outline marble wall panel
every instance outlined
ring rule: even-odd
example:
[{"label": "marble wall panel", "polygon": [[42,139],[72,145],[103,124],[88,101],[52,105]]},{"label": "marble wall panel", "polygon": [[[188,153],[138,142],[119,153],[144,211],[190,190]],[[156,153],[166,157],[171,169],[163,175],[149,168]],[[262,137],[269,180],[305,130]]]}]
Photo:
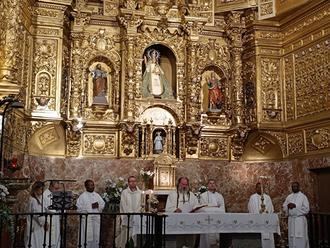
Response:
[{"label": "marble wall panel", "polygon": [[[290,183],[293,181],[300,181],[302,191],[306,193],[311,202],[311,207],[317,210],[316,197],[316,176],[308,169],[326,167],[330,167],[330,157],[326,158],[315,158],[277,162],[253,162],[255,163],[201,160],[187,160],[177,163],[177,177],[184,176],[189,177],[192,190],[196,191],[201,184],[206,185],[208,179],[213,177],[217,182],[218,190],[223,194],[228,212],[246,212],[249,197],[254,191],[255,183],[257,183],[260,176],[266,176],[265,183],[265,189],[273,200],[275,211],[279,212],[285,198],[290,192]],[[96,183],[96,191],[100,193],[104,193],[105,181],[109,178],[115,179],[120,176],[126,178],[130,175],[138,175],[141,168],[152,167],[152,161],[148,160],[129,160],[121,159],[113,160],[107,159],[57,158],[37,157],[31,156],[26,159],[26,163],[22,172],[23,176],[30,177],[32,181],[37,180],[54,179],[76,179],[75,183],[66,183],[67,190],[71,190],[77,193],[84,191],[83,183],[87,179],[93,179]]]}]

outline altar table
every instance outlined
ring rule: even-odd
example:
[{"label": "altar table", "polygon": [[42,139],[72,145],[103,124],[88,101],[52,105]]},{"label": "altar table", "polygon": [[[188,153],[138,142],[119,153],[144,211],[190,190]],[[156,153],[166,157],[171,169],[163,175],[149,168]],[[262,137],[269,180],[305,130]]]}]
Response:
[{"label": "altar table", "polygon": [[[276,233],[280,234],[279,218],[277,214],[261,214],[239,213],[165,213],[167,216],[165,220],[165,234],[168,235],[195,234],[218,233]],[[141,234],[141,220],[139,216],[133,219],[133,236],[136,235]],[[142,233],[145,233],[145,222],[143,219],[142,228]]]}]

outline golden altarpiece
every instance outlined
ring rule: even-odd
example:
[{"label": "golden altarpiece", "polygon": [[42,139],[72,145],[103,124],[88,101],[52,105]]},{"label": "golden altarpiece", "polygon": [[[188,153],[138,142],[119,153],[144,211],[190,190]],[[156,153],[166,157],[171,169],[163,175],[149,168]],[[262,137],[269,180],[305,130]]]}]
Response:
[{"label": "golden altarpiece", "polygon": [[0,3],[2,23],[0,30],[0,87],[2,96],[13,94],[26,105],[24,110],[12,112],[6,117],[16,124],[6,127],[7,143],[14,148],[5,150],[4,158],[8,158],[24,154],[67,157],[122,158],[152,160],[165,154],[174,161],[189,159],[238,160],[279,159],[328,152],[330,145],[329,121],[330,95],[328,64],[329,24],[326,19],[329,8],[327,1],[311,1],[290,17],[290,1],[255,1],[251,0],[229,1],[197,0],[188,1],[156,0],[95,0],[91,1],[49,0],[5,0]]}]

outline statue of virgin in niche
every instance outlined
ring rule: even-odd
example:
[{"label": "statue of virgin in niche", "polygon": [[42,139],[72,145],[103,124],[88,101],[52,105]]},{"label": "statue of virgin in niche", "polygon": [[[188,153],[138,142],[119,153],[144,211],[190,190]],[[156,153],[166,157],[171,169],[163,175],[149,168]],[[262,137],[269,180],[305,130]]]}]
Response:
[{"label": "statue of virgin in niche", "polygon": [[142,92],[142,97],[152,97],[156,98],[163,99],[173,98],[172,88],[166,78],[162,69],[159,64],[160,52],[154,49],[149,49],[144,57],[144,62],[146,67],[145,71],[143,75]]}]

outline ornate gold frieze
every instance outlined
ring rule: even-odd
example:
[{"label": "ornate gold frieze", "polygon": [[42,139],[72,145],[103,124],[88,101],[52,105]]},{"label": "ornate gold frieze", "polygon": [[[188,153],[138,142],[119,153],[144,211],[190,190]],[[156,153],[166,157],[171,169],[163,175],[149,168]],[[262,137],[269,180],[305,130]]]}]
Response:
[{"label": "ornate gold frieze", "polygon": [[261,69],[261,98],[263,110],[263,114],[262,116],[263,120],[268,121],[281,121],[281,115],[276,111],[282,107],[281,102],[281,84],[279,70],[280,72],[280,59],[277,58],[261,57],[260,61]]},{"label": "ornate gold frieze", "polygon": [[306,132],[306,138],[307,152],[312,151],[317,151],[321,150],[328,149],[330,148],[330,128],[328,127],[322,127],[324,128],[319,128],[307,129]]},{"label": "ornate gold frieze", "polygon": [[56,97],[57,65],[57,54],[58,44],[57,40],[46,39],[42,38],[38,38],[35,40],[34,59],[33,68],[34,68],[32,76],[33,77],[31,91],[31,103],[32,101],[31,109],[34,110],[46,111],[51,110],[56,111]]},{"label": "ornate gold frieze", "polygon": [[46,126],[47,125],[51,123],[52,122],[44,121],[31,121],[30,124],[30,129],[28,133],[28,138],[30,137],[39,130]]},{"label": "ornate gold frieze", "polygon": [[44,27],[46,28],[39,27],[35,30],[35,34],[38,35],[46,36],[50,36],[54,37],[55,36],[59,36],[61,34],[61,30],[52,28]]},{"label": "ornate gold frieze", "polygon": [[274,144],[274,143],[270,138],[269,140],[266,136],[260,135],[255,139],[254,139],[252,144],[251,145],[253,148],[262,154],[264,154],[268,153]]},{"label": "ornate gold frieze", "polygon": [[39,143],[40,143],[42,147],[44,147],[50,144],[55,141],[59,138],[57,134],[55,129],[52,127],[48,128],[50,129],[46,129],[42,131],[39,135]]},{"label": "ornate gold frieze", "polygon": [[304,136],[302,131],[298,131],[300,132],[288,133],[288,148],[289,156],[302,155],[303,155],[305,151],[305,147],[304,144],[305,144],[304,140]]},{"label": "ornate gold frieze", "polygon": [[58,17],[59,13],[58,11],[54,10],[45,9],[41,8],[37,8],[34,10],[34,14],[40,16],[52,17],[54,18]]},{"label": "ornate gold frieze", "polygon": [[116,15],[120,12],[118,12],[118,1],[116,0],[104,0],[103,3],[103,12],[104,16],[118,16]]},{"label": "ornate gold frieze", "polygon": [[24,40],[26,29],[20,26],[22,22],[22,13],[21,8],[23,4],[23,1],[15,1],[17,0],[10,1],[4,0],[6,1],[1,1],[0,6],[1,25],[0,26],[0,86],[3,92],[0,95],[17,94],[21,83],[22,67],[23,49],[25,40]]},{"label": "ornate gold frieze", "polygon": [[311,14],[306,16],[303,20],[299,20],[299,22],[291,22],[291,24],[286,27],[283,31],[283,35],[286,39],[286,40],[290,39],[294,35],[301,35],[301,31],[309,29],[312,26],[324,21],[326,21],[330,14],[330,9],[329,5],[324,5],[326,6],[323,10],[315,12]]},{"label": "ornate gold frieze", "polygon": [[201,131],[203,127],[198,123],[194,123],[194,124],[187,126],[185,126],[186,141],[187,157],[189,156],[192,157],[198,157],[198,150],[199,140],[201,136]]},{"label": "ornate gold frieze", "polygon": [[329,58],[330,53],[329,46],[329,40],[322,41],[305,48],[294,54],[295,60],[295,71],[294,71],[296,103],[297,113],[297,118],[325,111],[330,110],[330,85]]},{"label": "ornate gold frieze", "polygon": [[116,155],[116,141],[115,143],[116,138],[116,134],[84,134],[83,137],[83,155],[96,156],[97,156],[101,154],[107,156],[115,157]]},{"label": "ornate gold frieze", "polygon": [[66,156],[72,157],[76,157],[80,155],[81,151],[82,135],[83,134],[79,131],[75,131],[73,130],[71,125],[69,123],[66,129]]},{"label": "ornate gold frieze", "polygon": [[138,133],[137,124],[133,122],[124,122],[120,124],[121,130],[120,136],[121,138],[121,144],[120,146],[121,156],[134,157],[137,150],[136,148],[137,142]]},{"label": "ornate gold frieze", "polygon": [[259,20],[268,19],[266,18],[274,17],[276,14],[275,4],[275,0],[262,0],[258,1],[258,12]]},{"label": "ornate gold frieze", "polygon": [[16,111],[13,111],[6,115],[6,120],[5,124],[10,122],[10,125],[6,125],[2,128],[4,128],[3,136],[4,134],[4,143],[2,144],[7,144],[7,149],[10,149],[12,153],[15,149],[21,152],[25,152],[26,150],[26,145],[27,135],[26,135],[29,124],[24,120],[24,116],[20,112]]},{"label": "ornate gold frieze", "polygon": [[295,92],[294,71],[294,56],[291,54],[284,58],[284,81],[285,87],[284,87],[286,99],[286,119],[289,120],[293,120],[296,118],[295,109],[296,111],[295,102]]},{"label": "ornate gold frieze", "polygon": [[200,157],[202,158],[219,159],[226,160],[229,158],[228,151],[228,138],[226,137],[204,137],[202,136],[200,140]]}]

